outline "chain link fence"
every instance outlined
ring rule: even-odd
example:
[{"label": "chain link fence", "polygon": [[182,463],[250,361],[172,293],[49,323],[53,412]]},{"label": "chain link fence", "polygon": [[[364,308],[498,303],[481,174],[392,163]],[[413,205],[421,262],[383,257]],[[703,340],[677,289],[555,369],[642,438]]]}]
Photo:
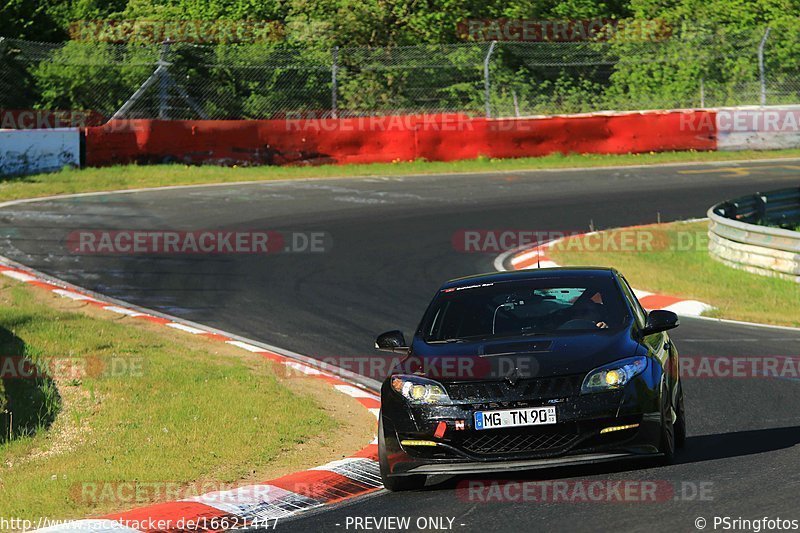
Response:
[{"label": "chain link fence", "polygon": [[323,50],[280,43],[209,45],[167,43],[150,45],[72,42],[54,44],[0,38],[0,109],[85,110],[105,118],[222,119],[316,118],[395,114],[460,112],[475,116],[506,117],[601,111],[788,104],[800,102],[800,38],[761,31],[744,34],[683,37],[658,41],[582,42],[491,42],[380,48],[341,48]]}]

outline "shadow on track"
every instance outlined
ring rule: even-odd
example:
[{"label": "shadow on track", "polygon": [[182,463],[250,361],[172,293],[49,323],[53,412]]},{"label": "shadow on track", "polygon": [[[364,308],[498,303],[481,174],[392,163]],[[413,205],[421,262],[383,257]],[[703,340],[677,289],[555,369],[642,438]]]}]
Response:
[{"label": "shadow on track", "polygon": [[688,437],[686,447],[678,456],[676,462],[680,464],[692,463],[752,455],[774,451],[791,447],[800,443],[800,426],[772,428]]}]

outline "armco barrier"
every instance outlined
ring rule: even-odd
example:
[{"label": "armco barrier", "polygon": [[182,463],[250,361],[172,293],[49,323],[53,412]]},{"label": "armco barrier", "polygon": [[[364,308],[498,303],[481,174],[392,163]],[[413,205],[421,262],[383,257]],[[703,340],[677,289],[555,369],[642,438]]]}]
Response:
[{"label": "armco barrier", "polygon": [[370,163],[414,160],[422,158],[435,161],[470,159],[482,156],[502,158],[546,155],[552,153],[591,153],[612,154],[683,150],[715,150],[714,111],[689,111],[615,113],[518,119],[473,119],[461,114],[364,117],[333,119],[235,121],[178,121],[136,120],[114,121],[102,126],[86,128],[86,166],[97,166],[134,162],[145,163],[171,162],[233,164],[273,164]]},{"label": "armco barrier", "polygon": [[732,267],[763,275],[778,277],[800,282],[800,232],[768,226],[782,224],[800,224],[800,187],[796,187],[747,196],[715,205],[708,211],[709,223],[709,253],[715,259]]}]

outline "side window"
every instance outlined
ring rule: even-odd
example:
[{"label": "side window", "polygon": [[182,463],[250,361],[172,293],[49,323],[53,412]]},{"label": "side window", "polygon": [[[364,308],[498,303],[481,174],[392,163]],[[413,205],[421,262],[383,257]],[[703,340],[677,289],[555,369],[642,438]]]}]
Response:
[{"label": "side window", "polygon": [[625,278],[621,276],[618,276],[622,283],[622,287],[626,296],[631,302],[636,319],[640,327],[645,327],[647,313],[642,307]]}]

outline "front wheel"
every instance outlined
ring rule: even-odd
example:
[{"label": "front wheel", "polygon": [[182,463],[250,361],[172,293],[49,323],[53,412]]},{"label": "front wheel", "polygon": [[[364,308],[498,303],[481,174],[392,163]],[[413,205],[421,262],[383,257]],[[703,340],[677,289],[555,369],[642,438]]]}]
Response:
[{"label": "front wheel", "polygon": [[397,477],[389,475],[389,466],[385,446],[382,416],[379,415],[378,438],[378,454],[380,474],[383,485],[388,491],[395,492],[413,490],[418,490],[424,488],[426,482],[427,476],[423,475],[413,475]]},{"label": "front wheel", "polygon": [[663,455],[661,462],[666,465],[674,464],[676,448],[676,435],[675,426],[672,416],[672,408],[669,391],[665,382],[662,386],[661,417],[661,439],[660,450]]}]

